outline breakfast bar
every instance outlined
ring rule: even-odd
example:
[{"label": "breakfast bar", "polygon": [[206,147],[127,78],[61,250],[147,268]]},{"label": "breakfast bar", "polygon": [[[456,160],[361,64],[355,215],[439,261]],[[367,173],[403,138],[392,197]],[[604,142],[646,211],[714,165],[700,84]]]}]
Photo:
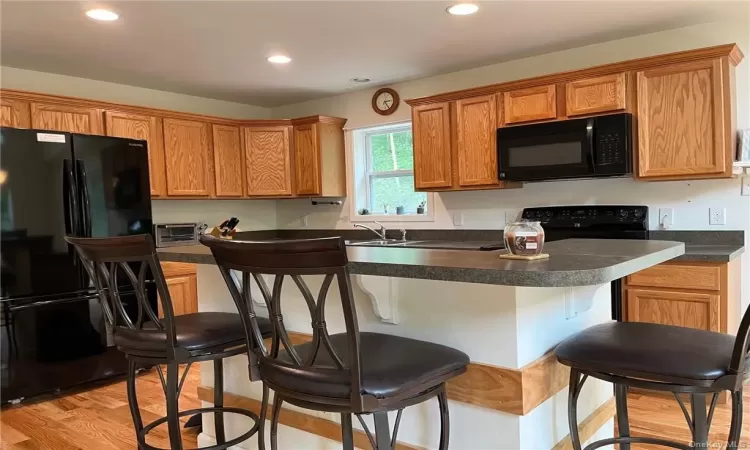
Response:
[{"label": "breakfast bar", "polygon": [[[683,255],[686,246],[681,242],[646,240],[568,239],[545,244],[544,250],[551,258],[538,261],[517,261],[498,258],[498,252],[350,246],[347,250],[360,330],[397,335],[447,345],[467,353],[472,361],[466,373],[447,384],[450,405],[452,449],[553,449],[565,444],[568,434],[566,410],[568,371],[549,353],[560,341],[589,327],[612,319],[609,282]],[[320,413],[286,405],[279,429],[279,448],[339,449],[338,414]],[[237,312],[209,249],[199,245],[158,249],[161,261],[198,263],[198,287],[199,311]],[[578,422],[587,422],[580,432],[583,441],[613,436],[614,401],[611,384],[592,380],[585,385],[579,400]],[[404,449],[436,448],[439,436],[438,402],[429,402],[405,409],[397,439]],[[249,383],[246,356],[240,355],[226,360],[224,385],[228,403],[239,402],[244,408],[260,405],[261,383]],[[284,322],[299,343],[309,338],[312,331],[305,301],[293,283],[286,284],[282,291]],[[334,296],[328,301],[327,322],[331,333],[344,331],[339,302]],[[199,445],[214,444],[213,420],[205,417]],[[229,423],[227,437],[240,433],[248,427],[239,419]],[[201,368],[201,385],[213,386],[213,370],[208,366]],[[259,316],[268,312],[257,288],[252,299]],[[199,399],[211,402],[214,396],[209,387],[199,388]],[[323,277],[304,277],[312,292],[320,286]],[[243,443],[246,449],[256,448],[253,440]]]}]

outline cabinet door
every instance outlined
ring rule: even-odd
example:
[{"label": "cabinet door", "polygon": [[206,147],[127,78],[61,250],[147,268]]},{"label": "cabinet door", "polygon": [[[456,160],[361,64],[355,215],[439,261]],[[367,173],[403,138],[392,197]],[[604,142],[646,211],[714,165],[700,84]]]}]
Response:
[{"label": "cabinet door", "polygon": [[627,293],[627,307],[628,321],[635,322],[646,322],[694,328],[718,332],[720,328],[719,310],[720,308],[719,295],[707,293],[698,293],[671,291],[636,289],[628,288]]},{"label": "cabinet door", "polygon": [[106,135],[110,136],[144,140],[148,141],[149,175],[152,196],[162,196],[166,194],[165,181],[165,172],[162,122],[160,118],[149,116],[116,111],[105,111]]},{"label": "cabinet door", "polygon": [[200,122],[172,119],[164,119],[165,158],[167,195],[172,196],[209,196],[209,178],[208,157],[209,151],[208,124]]},{"label": "cabinet door", "polygon": [[654,177],[691,178],[697,176],[731,176],[731,140],[728,127],[731,113],[727,110],[730,100],[724,96],[729,96],[729,88],[726,84],[722,72],[721,60],[717,59],[668,66],[637,72],[638,112],[639,164],[638,175],[643,178]]},{"label": "cabinet door", "polygon": [[0,126],[19,128],[30,128],[31,126],[30,103],[28,102],[3,98],[0,98]]},{"label": "cabinet door", "polygon": [[290,127],[284,126],[276,127],[248,127],[244,129],[246,172],[245,170],[247,196],[269,196],[292,195],[289,132]]},{"label": "cabinet door", "polygon": [[305,125],[299,125],[294,127],[294,152],[296,191],[297,194],[306,195],[321,195],[320,164],[320,151],[318,135],[318,124],[307,124]]},{"label": "cabinet door", "polygon": [[442,103],[413,107],[412,112],[413,141],[414,149],[414,166],[415,188],[422,189],[452,187],[450,113],[449,102]]},{"label": "cabinet door", "polygon": [[492,185],[498,184],[496,136],[496,99],[495,95],[490,95],[456,101],[456,121],[458,169],[458,181],[460,186]]},{"label": "cabinet door", "polygon": [[568,82],[566,86],[566,108],[567,116],[581,115],[622,110],[626,108],[625,74],[622,73]]},{"label": "cabinet door", "polygon": [[542,86],[511,91],[504,93],[504,119],[506,124],[552,119],[557,118],[556,97],[556,85]]},{"label": "cabinet door", "polygon": [[217,197],[241,197],[244,192],[243,185],[244,157],[241,143],[240,130],[238,127],[219,125],[213,125],[213,142],[215,177],[215,188]]},{"label": "cabinet door", "polygon": [[101,110],[94,108],[83,107],[60,104],[31,103],[31,116],[32,128],[39,129],[66,132],[88,134],[102,134],[103,130],[102,121]]},{"label": "cabinet door", "polygon": [[[185,274],[187,275],[171,276],[165,279],[169,292],[175,316],[194,313],[198,313],[197,282],[197,276],[194,274]],[[158,304],[159,311],[158,313],[159,317],[163,317],[163,312],[160,300]]]}]

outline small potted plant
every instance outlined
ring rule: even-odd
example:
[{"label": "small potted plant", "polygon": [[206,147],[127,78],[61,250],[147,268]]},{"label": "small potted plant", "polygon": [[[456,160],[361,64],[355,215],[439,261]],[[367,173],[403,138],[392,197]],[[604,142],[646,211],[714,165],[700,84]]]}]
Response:
[{"label": "small potted plant", "polygon": [[370,213],[369,209],[365,208],[363,208],[358,211],[359,215],[370,215]]},{"label": "small potted plant", "polygon": [[405,207],[402,205],[400,205],[396,207],[396,214],[399,215],[403,215],[405,212]]},{"label": "small potted plant", "polygon": [[417,212],[417,214],[424,214],[425,212],[426,201],[422,201],[418,206],[416,210]]}]

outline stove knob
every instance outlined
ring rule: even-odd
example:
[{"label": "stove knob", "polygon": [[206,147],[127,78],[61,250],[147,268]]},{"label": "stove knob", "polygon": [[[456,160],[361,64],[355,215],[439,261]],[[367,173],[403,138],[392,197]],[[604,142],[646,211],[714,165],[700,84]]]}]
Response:
[{"label": "stove knob", "polygon": [[551,219],[553,216],[553,212],[551,211],[547,211],[544,213],[544,217],[547,219]]},{"label": "stove knob", "polygon": [[618,218],[623,219],[624,219],[628,218],[629,214],[627,210],[623,209],[621,209],[617,211],[617,214]]},{"label": "stove knob", "polygon": [[643,211],[639,209],[635,209],[633,212],[633,214],[636,219],[640,219],[643,215]]}]

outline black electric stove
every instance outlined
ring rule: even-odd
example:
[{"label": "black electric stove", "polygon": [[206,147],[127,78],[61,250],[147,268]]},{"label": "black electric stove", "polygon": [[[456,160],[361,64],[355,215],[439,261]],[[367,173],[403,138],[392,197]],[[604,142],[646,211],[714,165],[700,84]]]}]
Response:
[{"label": "black electric stove", "polygon": [[[545,231],[545,241],[549,242],[572,238],[605,239],[624,239],[645,240],[649,238],[648,227],[648,207],[644,206],[610,205],[588,205],[584,206],[561,206],[526,208],[522,211],[522,219],[540,222]],[[622,322],[622,280],[616,280],[611,283],[612,297],[612,319]]]}]

